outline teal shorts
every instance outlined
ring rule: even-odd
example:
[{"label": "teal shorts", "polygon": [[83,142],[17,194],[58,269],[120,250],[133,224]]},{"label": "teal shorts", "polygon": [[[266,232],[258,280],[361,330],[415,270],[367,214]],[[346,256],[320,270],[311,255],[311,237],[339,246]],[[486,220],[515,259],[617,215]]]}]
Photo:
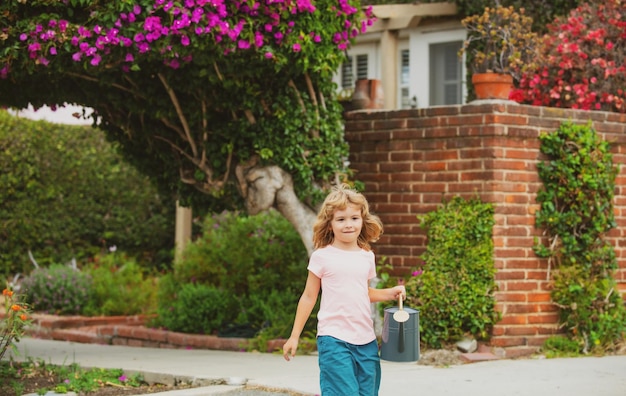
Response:
[{"label": "teal shorts", "polygon": [[364,345],[354,345],[329,336],[318,336],[317,341],[319,366],[320,370],[320,384],[322,396],[378,396],[381,378],[380,358],[378,352],[378,344],[376,340]]}]

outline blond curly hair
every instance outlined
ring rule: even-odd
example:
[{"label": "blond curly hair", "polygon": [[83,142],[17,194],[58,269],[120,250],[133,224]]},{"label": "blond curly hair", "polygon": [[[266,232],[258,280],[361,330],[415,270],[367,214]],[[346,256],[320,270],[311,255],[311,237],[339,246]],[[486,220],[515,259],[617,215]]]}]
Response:
[{"label": "blond curly hair", "polygon": [[313,241],[315,249],[327,246],[333,243],[334,237],[332,230],[331,222],[336,211],[346,209],[349,204],[355,205],[360,208],[363,221],[363,226],[357,241],[359,247],[366,250],[371,250],[370,243],[376,242],[383,232],[383,224],[378,216],[370,213],[368,201],[363,194],[353,189],[346,183],[333,187],[328,195],[325,199],[318,214],[313,229]]}]

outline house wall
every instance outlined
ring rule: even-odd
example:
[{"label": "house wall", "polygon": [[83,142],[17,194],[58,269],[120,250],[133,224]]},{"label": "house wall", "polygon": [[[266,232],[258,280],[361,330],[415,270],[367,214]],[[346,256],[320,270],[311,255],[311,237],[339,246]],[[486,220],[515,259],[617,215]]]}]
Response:
[{"label": "house wall", "polygon": [[365,183],[365,193],[371,204],[372,211],[380,216],[386,231],[374,247],[378,258],[386,257],[398,275],[407,274],[419,263],[426,244],[425,230],[420,228],[417,216],[437,209],[442,201],[456,195],[467,197],[478,196],[484,201],[495,204],[495,225],[493,232],[495,251],[494,264],[497,269],[497,308],[504,317],[494,328],[491,346],[504,348],[508,357],[532,353],[551,335],[557,333],[557,309],[550,301],[548,260],[537,258],[532,249],[534,238],[542,235],[535,227],[536,193],[541,185],[536,166],[541,159],[538,136],[541,131],[555,131],[562,122],[591,123],[603,138],[611,142],[614,163],[622,165],[617,179],[614,204],[617,227],[607,235],[616,251],[620,269],[615,273],[621,292],[626,295],[626,126],[626,115],[606,112],[593,112],[526,106],[507,101],[478,101],[465,105],[390,111],[359,111],[346,114],[346,138],[350,145],[350,166],[357,171],[355,177]]},{"label": "house wall", "polygon": [[[417,107],[430,107],[431,76],[430,63],[430,45],[452,42],[461,42],[465,40],[467,35],[466,31],[458,21],[450,23],[432,25],[419,27],[411,30],[409,43],[410,55],[410,93],[409,97],[417,97]],[[458,59],[461,66],[461,76],[467,76],[464,59]],[[462,87],[462,97],[464,102],[467,95],[466,81]],[[399,108],[399,101],[396,107]]]},{"label": "house wall", "polygon": [[[349,56],[368,55],[368,78],[381,80],[384,93],[384,109],[402,109],[401,94],[399,84],[401,63],[400,50],[409,49],[409,65],[410,71],[409,98],[415,97],[418,107],[431,107],[430,98],[431,82],[430,59],[430,45],[465,41],[467,34],[466,29],[462,26],[456,5],[450,2],[432,3],[416,3],[411,4],[373,5],[373,12],[377,19],[364,34],[359,34],[347,52]],[[338,86],[338,92],[342,92],[340,68],[334,75],[333,80]],[[462,97],[460,103],[464,102],[467,90],[466,83],[462,82]],[[459,59],[462,77],[466,75],[464,59]]]}]

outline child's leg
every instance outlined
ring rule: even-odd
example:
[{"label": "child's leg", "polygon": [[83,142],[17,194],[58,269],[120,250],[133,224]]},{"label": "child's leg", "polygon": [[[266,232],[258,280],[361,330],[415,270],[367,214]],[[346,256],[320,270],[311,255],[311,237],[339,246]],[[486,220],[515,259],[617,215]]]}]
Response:
[{"label": "child's leg", "polygon": [[378,395],[381,379],[381,373],[380,360],[378,352],[378,344],[376,340],[368,344],[359,346],[358,345],[354,355],[356,367],[356,374],[359,385],[359,396],[374,396]]},{"label": "child's leg", "polygon": [[359,395],[359,384],[356,377],[356,371],[355,360],[353,354],[353,350],[355,346],[330,336],[319,336],[317,339],[318,353],[318,357],[320,372],[320,382],[321,392],[323,396],[354,396]]}]

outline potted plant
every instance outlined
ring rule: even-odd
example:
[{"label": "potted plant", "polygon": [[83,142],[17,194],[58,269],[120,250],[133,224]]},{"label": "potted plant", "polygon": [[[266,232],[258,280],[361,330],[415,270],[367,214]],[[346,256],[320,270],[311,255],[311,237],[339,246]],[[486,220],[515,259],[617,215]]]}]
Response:
[{"label": "potted plant", "polygon": [[459,53],[461,57],[466,54],[473,70],[472,81],[477,97],[481,98],[481,94],[483,90],[482,82],[495,78],[504,87],[505,93],[498,96],[492,91],[486,92],[486,98],[495,98],[508,99],[508,95],[513,85],[513,80],[518,81],[522,73],[536,64],[539,39],[536,33],[532,32],[532,18],[524,15],[524,8],[516,11],[514,7],[505,7],[498,5],[494,7],[487,7],[482,14],[472,15],[463,19],[462,23],[468,31],[468,37]]}]

